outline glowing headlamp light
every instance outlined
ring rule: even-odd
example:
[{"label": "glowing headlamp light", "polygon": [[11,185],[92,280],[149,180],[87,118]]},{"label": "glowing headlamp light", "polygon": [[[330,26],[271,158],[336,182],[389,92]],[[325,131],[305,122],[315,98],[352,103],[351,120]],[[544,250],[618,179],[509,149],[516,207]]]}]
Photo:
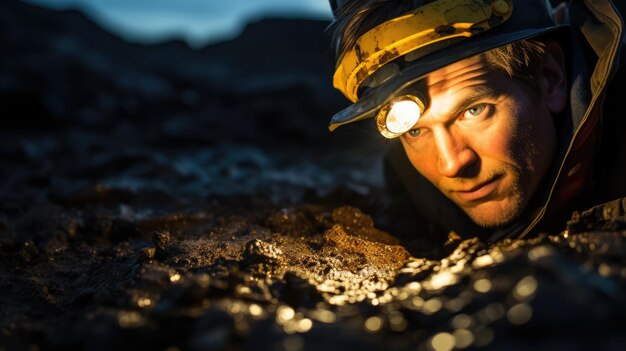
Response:
[{"label": "glowing headlamp light", "polygon": [[419,119],[424,111],[425,106],[423,102],[419,97],[411,95],[404,95],[387,102],[380,110],[376,118],[376,122],[379,132],[385,137],[389,139],[395,138],[403,134],[412,129]]}]

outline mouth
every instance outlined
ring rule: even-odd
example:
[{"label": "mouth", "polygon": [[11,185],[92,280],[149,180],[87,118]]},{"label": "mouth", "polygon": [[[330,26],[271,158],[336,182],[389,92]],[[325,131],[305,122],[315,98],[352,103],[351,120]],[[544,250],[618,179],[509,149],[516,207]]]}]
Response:
[{"label": "mouth", "polygon": [[466,190],[457,190],[452,192],[462,200],[466,202],[475,202],[483,199],[489,196],[494,193],[497,188],[498,182],[503,175],[497,175]]}]

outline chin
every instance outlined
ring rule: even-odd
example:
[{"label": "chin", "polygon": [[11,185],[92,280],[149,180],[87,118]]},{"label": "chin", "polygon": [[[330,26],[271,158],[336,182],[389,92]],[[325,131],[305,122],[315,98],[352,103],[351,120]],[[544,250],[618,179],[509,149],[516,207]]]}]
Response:
[{"label": "chin", "polygon": [[507,198],[499,201],[490,201],[471,208],[464,208],[465,213],[478,225],[485,228],[493,228],[505,226],[513,222],[521,216],[524,201],[520,198]]}]

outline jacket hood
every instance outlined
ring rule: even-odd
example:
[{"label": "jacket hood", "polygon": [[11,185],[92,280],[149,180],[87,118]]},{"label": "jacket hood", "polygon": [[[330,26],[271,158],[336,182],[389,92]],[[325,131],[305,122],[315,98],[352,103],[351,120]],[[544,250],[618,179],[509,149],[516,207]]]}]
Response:
[{"label": "jacket hood", "polygon": [[[602,108],[608,84],[619,68],[620,50],[623,40],[623,21],[612,1],[608,0],[599,1],[585,0],[571,2],[569,9],[569,20],[571,29],[570,52],[570,89],[569,104],[566,118],[559,135],[560,145],[558,161],[553,170],[552,181],[544,197],[543,205],[531,216],[529,224],[521,231],[506,234],[506,236],[523,237],[530,233],[542,220],[572,208],[572,201],[588,197],[591,190],[591,181],[594,157],[597,148],[602,119]],[[497,233],[491,239],[498,240],[502,235]]]}]

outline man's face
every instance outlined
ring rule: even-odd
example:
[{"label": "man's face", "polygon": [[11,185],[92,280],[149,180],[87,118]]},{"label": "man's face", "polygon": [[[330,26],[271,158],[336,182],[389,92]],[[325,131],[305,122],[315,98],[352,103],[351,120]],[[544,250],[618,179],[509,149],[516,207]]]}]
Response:
[{"label": "man's face", "polygon": [[533,93],[528,86],[511,78],[504,73],[490,68],[480,55],[457,62],[432,73],[425,79],[424,95],[427,101],[426,110],[412,130],[401,136],[403,147],[413,166],[446,196],[467,213],[474,222],[486,228],[508,224],[522,213],[550,168],[556,152],[557,139],[552,114],[555,105],[550,94],[549,79],[544,80],[541,94]]}]

